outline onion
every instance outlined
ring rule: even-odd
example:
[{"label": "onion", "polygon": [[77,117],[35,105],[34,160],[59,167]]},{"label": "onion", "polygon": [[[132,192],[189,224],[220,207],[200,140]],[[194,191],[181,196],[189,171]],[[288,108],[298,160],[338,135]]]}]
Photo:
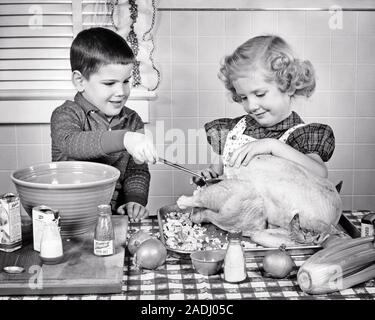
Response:
[{"label": "onion", "polygon": [[263,267],[264,271],[272,277],[277,278],[283,278],[290,274],[290,273],[296,265],[293,260],[290,256],[285,250],[285,245],[281,245],[277,251],[271,251],[266,254],[263,260]]},{"label": "onion", "polygon": [[167,251],[163,243],[159,240],[155,238],[151,238],[143,242],[138,248],[134,256],[134,262],[137,267],[148,269],[155,269],[160,266],[165,262],[167,255]]},{"label": "onion", "polygon": [[144,231],[140,230],[139,230],[131,236],[128,242],[128,249],[131,255],[133,255],[141,244],[145,241],[153,237],[148,233]]}]

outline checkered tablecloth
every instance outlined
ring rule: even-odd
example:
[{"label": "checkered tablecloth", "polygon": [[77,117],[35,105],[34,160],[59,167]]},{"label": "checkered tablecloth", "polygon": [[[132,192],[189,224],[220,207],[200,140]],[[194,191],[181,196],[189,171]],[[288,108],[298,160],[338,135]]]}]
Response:
[{"label": "checkered tablecloth", "polygon": [[[296,280],[296,272],[292,272],[289,277],[281,280],[263,277],[261,258],[247,258],[246,262],[248,278],[239,284],[232,284],[224,281],[222,273],[217,275],[209,276],[203,276],[195,271],[188,256],[178,258],[169,255],[165,264],[155,270],[138,270],[133,264],[133,258],[127,255],[125,259],[123,285],[121,294],[101,295],[64,295],[48,296],[0,297],[0,299],[21,299],[58,300],[187,300],[218,300],[229,299],[233,300],[240,299],[276,299],[309,300],[375,300],[375,279],[349,289],[329,294],[319,295],[308,295],[301,291]],[[129,228],[130,233],[137,229],[146,230],[156,235],[158,234],[158,224],[156,219],[148,219],[138,223],[131,223]],[[360,228],[360,218],[369,211],[344,211],[345,216],[354,224]],[[292,256],[298,268],[309,256]]]}]

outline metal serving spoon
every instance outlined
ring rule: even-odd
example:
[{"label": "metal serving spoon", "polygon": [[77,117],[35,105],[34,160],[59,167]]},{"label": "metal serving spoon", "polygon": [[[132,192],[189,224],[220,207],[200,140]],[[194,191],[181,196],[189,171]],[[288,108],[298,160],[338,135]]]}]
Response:
[{"label": "metal serving spoon", "polygon": [[17,263],[20,256],[18,255],[14,264],[15,265],[9,266],[7,266],[3,268],[4,272],[11,274],[18,274],[23,272],[26,270],[23,267],[17,266]]}]

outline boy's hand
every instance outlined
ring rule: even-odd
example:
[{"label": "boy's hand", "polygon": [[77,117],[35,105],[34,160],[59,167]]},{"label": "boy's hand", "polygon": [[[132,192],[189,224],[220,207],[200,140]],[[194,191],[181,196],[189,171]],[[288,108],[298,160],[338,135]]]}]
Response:
[{"label": "boy's hand", "polygon": [[139,222],[141,219],[146,218],[150,215],[148,211],[145,207],[138,203],[134,202],[129,202],[117,208],[117,213],[123,215],[127,213],[130,220],[130,222]]},{"label": "boy's hand", "polygon": [[247,143],[234,151],[228,162],[228,166],[233,166],[238,168],[241,166],[247,166],[253,157],[262,154],[272,154],[275,147],[277,143],[281,143],[280,141],[275,139],[270,138],[262,139]]},{"label": "boy's hand", "polygon": [[147,162],[148,163],[156,163],[158,157],[156,149],[153,143],[150,138],[149,138],[144,134],[136,132],[129,132],[131,131],[125,133],[123,143],[125,147],[131,156],[137,161],[141,163]]}]

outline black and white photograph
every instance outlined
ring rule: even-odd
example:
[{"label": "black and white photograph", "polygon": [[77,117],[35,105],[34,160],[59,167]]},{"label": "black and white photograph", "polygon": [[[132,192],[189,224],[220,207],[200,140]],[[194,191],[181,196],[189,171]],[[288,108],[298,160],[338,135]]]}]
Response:
[{"label": "black and white photograph", "polygon": [[0,0],[0,301],[6,301],[116,301],[120,308],[128,308],[135,319],[157,318],[170,319],[197,317],[236,319],[255,302],[301,302],[375,300],[375,0],[365,0]]}]

